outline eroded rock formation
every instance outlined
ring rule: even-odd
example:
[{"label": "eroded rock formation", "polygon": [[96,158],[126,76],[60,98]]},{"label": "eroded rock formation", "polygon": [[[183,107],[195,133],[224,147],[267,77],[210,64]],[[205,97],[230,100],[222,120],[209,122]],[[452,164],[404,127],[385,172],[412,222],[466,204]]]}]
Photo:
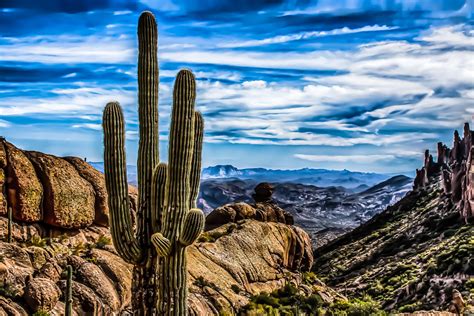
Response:
[{"label": "eroded rock formation", "polygon": [[461,139],[458,131],[454,131],[454,137],[452,150],[442,143],[438,143],[438,153],[437,162],[434,162],[428,150],[425,153],[424,165],[421,170],[417,170],[414,182],[414,190],[418,191],[426,187],[427,185],[436,181],[440,181],[445,194],[449,196],[452,202],[457,205],[462,217],[467,222],[471,221],[474,216],[474,162],[473,131],[471,131],[468,123],[464,123],[463,136]]},{"label": "eroded rock formation", "polygon": [[[20,223],[44,223],[52,227],[68,229],[86,227],[92,224],[107,226],[109,213],[107,203],[107,194],[105,187],[103,174],[98,171],[80,158],[72,157],[61,158],[37,152],[24,151],[3,139],[0,139],[0,215],[6,215],[8,206],[12,208],[14,220]],[[136,206],[136,189],[130,186],[130,194],[132,209]]]},{"label": "eroded rock formation", "polygon": [[268,183],[259,183],[255,188],[255,192],[253,195],[255,202],[254,204],[248,204],[243,202],[226,204],[213,210],[206,218],[206,230],[212,229],[231,222],[235,223],[236,222],[243,219],[253,219],[264,222],[276,222],[290,225],[294,224],[293,216],[288,212],[281,208],[275,203],[272,200],[273,187]]}]

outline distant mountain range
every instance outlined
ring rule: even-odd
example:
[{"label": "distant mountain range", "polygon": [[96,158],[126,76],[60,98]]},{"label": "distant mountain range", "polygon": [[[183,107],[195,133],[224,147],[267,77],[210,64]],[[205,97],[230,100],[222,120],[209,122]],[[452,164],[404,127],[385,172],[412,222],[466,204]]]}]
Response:
[{"label": "distant mountain range", "polygon": [[[259,168],[249,168],[239,169],[231,165],[217,165],[204,168],[202,171],[202,180],[213,179],[234,179],[253,180],[261,182],[288,182],[312,185],[324,187],[340,186],[344,188],[360,192],[392,177],[394,175],[386,174],[356,172],[345,170],[334,170],[305,168],[301,169],[287,170]],[[129,183],[137,185],[137,167],[129,164],[127,168]],[[103,162],[89,162],[94,167],[103,172]]]},{"label": "distant mountain range", "polygon": [[392,175],[386,174],[355,172],[347,170],[338,170],[316,169],[307,168],[290,170],[271,169],[259,168],[251,168],[239,169],[231,165],[217,165],[210,167],[204,168],[202,174],[203,180],[209,179],[230,178],[271,182],[288,182],[312,185],[323,187],[340,186],[349,189],[354,189],[357,191],[361,191],[390,178]]},{"label": "distant mountain range", "polygon": [[[388,206],[398,202],[412,187],[412,179],[403,175],[398,175],[381,182],[363,191],[356,191],[339,186],[325,187],[289,182],[273,182],[274,187],[273,200],[282,208],[293,214],[296,224],[304,228],[312,237],[314,242],[320,245],[349,230],[365,222],[376,214],[382,211]],[[228,203],[243,202],[253,203],[252,194],[255,187],[262,180],[248,179],[209,178],[202,181],[200,193],[198,200],[198,206],[208,213],[215,208]]]}]

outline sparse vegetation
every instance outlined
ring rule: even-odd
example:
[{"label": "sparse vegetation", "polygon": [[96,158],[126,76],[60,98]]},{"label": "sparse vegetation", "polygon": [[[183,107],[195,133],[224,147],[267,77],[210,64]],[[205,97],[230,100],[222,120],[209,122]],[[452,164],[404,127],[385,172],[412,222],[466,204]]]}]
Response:
[{"label": "sparse vegetation", "polygon": [[384,311],[380,309],[380,305],[369,296],[365,296],[361,299],[355,299],[347,301],[343,300],[337,301],[332,304],[325,303],[319,294],[304,295],[295,285],[288,283],[284,287],[270,293],[263,292],[258,295],[251,297],[249,304],[243,308],[242,315],[292,315],[296,316],[303,315],[351,316],[377,316],[388,315]]},{"label": "sparse vegetation", "polygon": [[41,238],[40,236],[34,235],[36,236],[32,236],[28,243],[29,246],[34,246],[42,248],[44,248],[47,244],[48,243],[47,238]]},{"label": "sparse vegetation", "polygon": [[108,237],[104,235],[100,235],[96,242],[95,243],[95,247],[101,249],[108,245],[111,245],[111,239]]},{"label": "sparse vegetation", "polygon": [[230,223],[225,229],[221,228],[215,229],[210,231],[204,232],[201,234],[197,241],[200,242],[215,242],[215,241],[223,236],[229,235],[231,233],[236,229],[239,229],[238,225],[234,223]]}]

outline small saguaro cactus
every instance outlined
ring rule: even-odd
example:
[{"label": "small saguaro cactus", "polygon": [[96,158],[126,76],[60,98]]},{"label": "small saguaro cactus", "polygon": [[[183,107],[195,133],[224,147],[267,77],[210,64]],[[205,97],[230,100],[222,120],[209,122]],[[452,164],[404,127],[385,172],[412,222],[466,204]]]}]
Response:
[{"label": "small saguaro cactus", "polygon": [[12,243],[12,209],[11,207],[8,207],[8,220],[7,237],[7,241],[8,243]]},{"label": "small saguaro cactus", "polygon": [[195,208],[200,182],[203,129],[203,120],[200,114],[194,110],[196,89],[194,75],[188,70],[181,70],[175,79],[169,141],[168,164],[159,163],[158,146],[158,89],[157,40],[156,23],[152,13],[144,12],[140,17],[138,29],[139,47],[138,67],[139,131],[140,139],[137,165],[139,197],[137,212],[137,227],[136,232],[132,226],[126,169],[125,144],[125,123],[120,105],[116,102],[107,103],[103,116],[104,142],[104,168],[110,215],[109,220],[113,242],[117,251],[122,258],[135,266],[132,289],[133,295],[132,307],[135,315],[183,315],[187,314],[186,255],[185,249],[197,239],[204,227],[204,215],[202,211]]},{"label": "small saguaro cactus", "polygon": [[72,295],[72,281],[73,271],[72,266],[68,265],[67,268],[67,279],[66,284],[65,303],[65,316],[72,316],[72,302],[73,304]]}]

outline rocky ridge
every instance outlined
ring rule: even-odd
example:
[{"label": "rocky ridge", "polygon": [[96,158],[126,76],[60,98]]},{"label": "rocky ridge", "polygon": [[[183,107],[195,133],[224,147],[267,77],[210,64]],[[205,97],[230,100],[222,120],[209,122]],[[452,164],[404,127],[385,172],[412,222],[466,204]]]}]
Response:
[{"label": "rocky ridge", "polygon": [[466,123],[463,139],[456,131],[452,150],[442,144],[438,144],[438,155],[436,162],[427,150],[425,156],[424,165],[417,173],[412,191],[397,203],[359,227],[324,246],[315,250],[316,259],[313,269],[318,275],[323,275],[329,284],[351,297],[356,297],[366,292],[381,303],[384,309],[396,312],[410,312],[422,309],[427,310],[446,310],[452,307],[452,297],[457,293],[466,300],[466,305],[474,305],[472,298],[474,289],[473,277],[474,273],[474,228],[472,224],[473,196],[473,153],[472,132]]}]

